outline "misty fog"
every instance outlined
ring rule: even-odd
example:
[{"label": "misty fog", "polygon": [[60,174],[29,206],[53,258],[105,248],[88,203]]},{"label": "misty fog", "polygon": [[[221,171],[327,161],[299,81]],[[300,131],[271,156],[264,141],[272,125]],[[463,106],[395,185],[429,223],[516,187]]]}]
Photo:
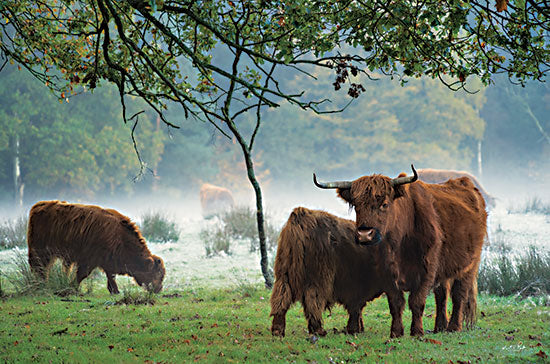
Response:
[{"label": "misty fog", "polygon": [[[395,176],[401,172],[411,173],[410,167],[464,170],[476,176],[487,191],[497,199],[497,205],[490,213],[489,235],[492,240],[506,242],[518,248],[533,245],[549,249],[550,214],[521,211],[523,206],[536,199],[544,206],[550,205],[550,88],[547,84],[531,83],[523,89],[497,77],[495,84],[487,88],[473,84],[476,93],[452,92],[434,80],[411,80],[404,88],[386,78],[366,84],[367,91],[341,114],[315,115],[284,104],[279,108],[266,110],[254,150],[255,169],[263,191],[264,208],[270,220],[280,229],[293,208],[299,206],[323,210],[354,220],[354,212],[331,191],[317,189],[311,180],[314,171],[320,180],[350,180],[373,173]],[[11,69],[0,74],[0,124],[0,221],[28,214],[31,205],[41,200],[56,199],[115,208],[138,223],[145,212],[161,211],[177,223],[182,232],[178,242],[148,244],[152,252],[164,256],[168,272],[166,285],[222,284],[228,280],[261,280],[258,252],[249,252],[247,246],[236,242],[233,254],[205,258],[204,248],[198,236],[200,231],[215,226],[219,220],[202,218],[199,190],[202,183],[210,183],[230,189],[237,205],[254,206],[254,196],[238,145],[219,134],[212,126],[196,120],[183,120],[178,109],[169,109],[169,115],[182,129],[168,129],[150,112],[145,113],[136,134],[137,146],[147,167],[139,179],[140,169],[130,135],[130,126],[122,124],[116,92],[108,88],[75,97],[61,105],[27,74]],[[330,96],[338,103],[345,102],[346,94],[332,91],[328,74],[311,83],[311,92]],[[22,249],[0,251],[1,268],[5,270]],[[137,110],[145,106],[136,102],[131,107]],[[306,82],[296,77],[285,82]]]}]

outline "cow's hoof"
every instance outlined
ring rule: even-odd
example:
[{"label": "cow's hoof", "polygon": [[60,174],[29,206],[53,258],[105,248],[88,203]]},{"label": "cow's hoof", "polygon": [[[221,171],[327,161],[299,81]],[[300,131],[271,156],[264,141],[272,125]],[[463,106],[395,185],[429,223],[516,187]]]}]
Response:
[{"label": "cow's hoof", "polygon": [[400,330],[392,330],[390,333],[390,338],[398,338],[403,336],[404,334],[404,330],[402,329]]},{"label": "cow's hoof", "polygon": [[358,327],[347,327],[345,331],[348,334],[353,335],[361,332],[362,330]]},{"label": "cow's hoof", "polygon": [[449,324],[446,330],[448,331],[446,332],[457,332],[461,331],[461,327],[457,326],[459,325]]},{"label": "cow's hoof", "polygon": [[321,329],[316,330],[316,332],[312,334],[323,337],[327,335],[327,334],[326,330],[325,330],[321,328]]},{"label": "cow's hoof", "polygon": [[420,328],[413,328],[415,329],[411,329],[411,336],[423,336],[424,334],[424,330]]},{"label": "cow's hoof", "polygon": [[272,328],[271,333],[272,331],[272,336],[280,337],[284,337],[285,335],[285,331],[284,329],[276,328]]}]

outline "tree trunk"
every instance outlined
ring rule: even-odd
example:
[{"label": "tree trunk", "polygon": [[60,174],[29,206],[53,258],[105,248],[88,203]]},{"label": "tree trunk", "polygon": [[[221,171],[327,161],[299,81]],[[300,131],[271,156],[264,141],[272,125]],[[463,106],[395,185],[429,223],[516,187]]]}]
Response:
[{"label": "tree trunk", "polygon": [[20,164],[19,153],[19,137],[17,134],[11,138],[13,162],[13,178],[14,204],[17,211],[21,211],[23,204],[23,192],[24,186],[21,182]]},{"label": "tree trunk", "polygon": [[273,275],[269,268],[265,233],[264,226],[264,218],[262,196],[261,188],[256,178],[251,153],[245,141],[237,130],[236,126],[231,119],[227,124],[234,135],[242,149],[246,165],[248,178],[254,190],[256,199],[257,222],[260,252],[261,257],[260,262],[262,274],[264,278],[266,287],[271,289],[273,285]]},{"label": "tree trunk", "polygon": [[268,262],[267,247],[264,226],[264,218],[262,196],[261,188],[256,178],[253,165],[253,162],[249,152],[243,148],[243,152],[246,164],[248,178],[254,189],[256,200],[256,210],[259,241],[261,259],[260,260],[261,269],[265,282],[265,286],[270,289],[273,287],[273,278],[272,273],[269,268]]}]

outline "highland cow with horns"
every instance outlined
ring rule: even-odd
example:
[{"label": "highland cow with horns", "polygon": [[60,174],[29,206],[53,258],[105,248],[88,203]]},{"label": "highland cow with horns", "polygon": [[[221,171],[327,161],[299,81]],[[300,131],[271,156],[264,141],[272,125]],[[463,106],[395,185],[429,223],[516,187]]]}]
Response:
[{"label": "highland cow with horns", "polygon": [[323,211],[311,210],[301,207],[294,209],[280,234],[274,268],[275,281],[270,301],[273,319],[271,331],[274,336],[285,336],[286,314],[291,305],[297,301],[301,301],[308,324],[308,333],[323,336],[327,334],[322,325],[322,313],[337,303],[343,305],[349,315],[346,331],[351,334],[364,331],[362,311],[367,302],[381,295],[384,287],[391,283],[378,279],[379,261],[375,260],[372,251],[355,243],[355,225],[353,221],[340,218]]},{"label": "highland cow with horns", "polygon": [[32,270],[42,278],[46,278],[47,268],[56,257],[61,258],[66,269],[75,262],[77,266],[77,281],[79,285],[97,266],[106,273],[108,290],[112,294],[119,293],[115,278],[116,274],[130,275],[140,285],[157,293],[161,291],[165,270],[163,260],[150,252],[137,226],[127,217],[114,210],[91,205],[75,204],[57,201],[43,201],[35,204],[30,211],[28,227],[28,247],[29,263]]},{"label": "highland cow with horns", "polygon": [[[422,317],[428,292],[434,287],[436,302],[435,331],[461,331],[464,318],[468,324],[474,322],[477,297],[476,282],[482,247],[486,231],[486,215],[484,198],[468,177],[449,180],[442,184],[427,184],[419,180],[416,170],[412,167],[414,176],[401,175],[394,179],[380,175],[365,176],[353,181],[318,183],[314,174],[314,183],[321,188],[336,188],[339,196],[355,208],[356,215],[355,240],[360,245],[372,249],[376,256],[377,263],[384,267],[383,280],[391,283],[383,289],[387,295],[392,317],[390,337],[403,336],[402,314],[405,306],[404,291],[409,291],[409,307],[412,313],[411,335],[424,335]],[[453,305],[452,315],[448,322],[446,306],[450,286]],[[371,274],[370,268],[366,268],[357,278],[363,279]],[[378,276],[371,281],[381,280]]]}]

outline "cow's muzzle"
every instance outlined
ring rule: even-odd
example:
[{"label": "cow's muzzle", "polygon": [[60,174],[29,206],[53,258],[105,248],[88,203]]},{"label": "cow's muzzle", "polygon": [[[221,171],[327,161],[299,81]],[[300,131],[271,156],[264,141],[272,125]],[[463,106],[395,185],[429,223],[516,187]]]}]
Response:
[{"label": "cow's muzzle", "polygon": [[357,229],[356,236],[356,243],[363,245],[368,245],[370,246],[379,244],[383,240],[379,230],[373,227],[369,227],[362,225]]}]

